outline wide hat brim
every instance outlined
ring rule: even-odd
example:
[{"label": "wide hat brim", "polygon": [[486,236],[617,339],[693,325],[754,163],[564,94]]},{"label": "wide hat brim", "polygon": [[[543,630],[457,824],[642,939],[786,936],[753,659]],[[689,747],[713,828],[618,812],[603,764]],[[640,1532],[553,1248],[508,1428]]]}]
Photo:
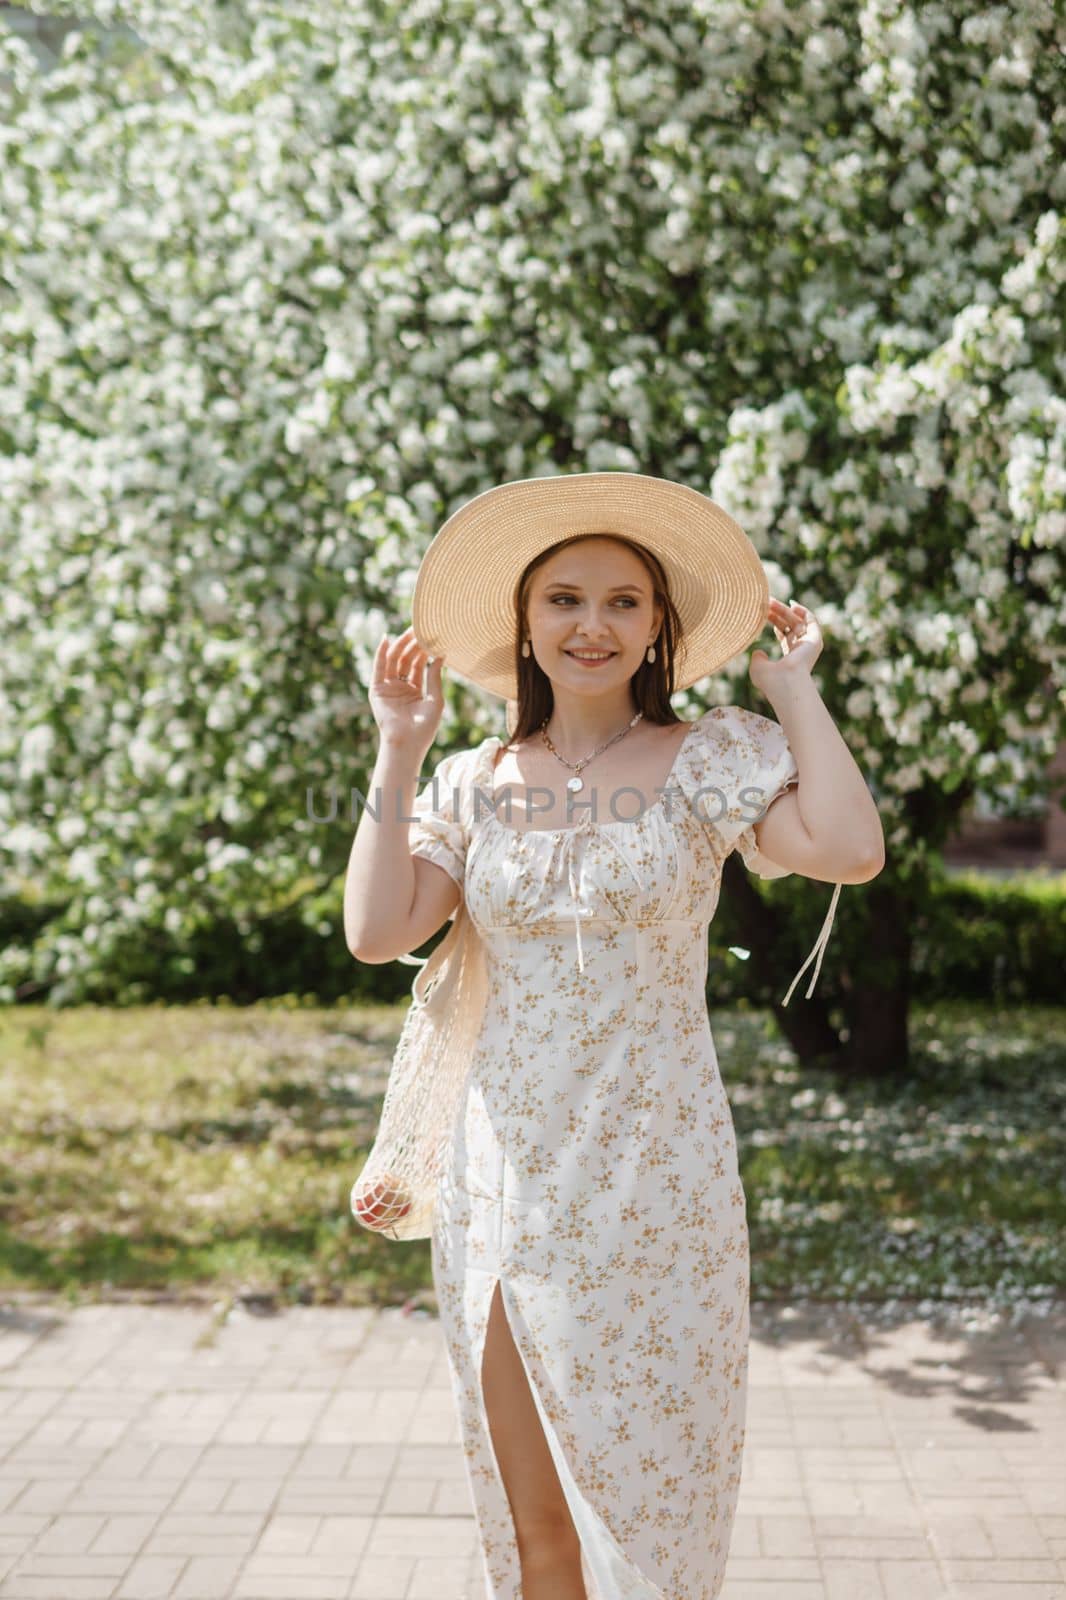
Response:
[{"label": "wide hat brim", "polygon": [[675,690],[686,688],[719,668],[753,643],[767,623],[769,582],[756,549],[739,524],[712,500],[686,485],[641,474],[607,471],[512,480],[486,490],[459,507],[438,530],[421,561],[412,598],[412,626],[417,641],[449,669],[492,694],[511,701],[517,698],[515,591],[520,574],[532,558],[564,538],[616,532],[645,546],[661,561],[683,627],[675,658]]}]

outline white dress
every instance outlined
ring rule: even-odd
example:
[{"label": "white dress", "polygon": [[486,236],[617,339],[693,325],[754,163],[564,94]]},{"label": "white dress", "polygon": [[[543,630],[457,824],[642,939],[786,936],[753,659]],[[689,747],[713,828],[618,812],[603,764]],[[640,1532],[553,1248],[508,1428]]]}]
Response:
[{"label": "white dress", "polygon": [[[573,826],[543,830],[516,829],[491,810],[498,737],[444,758],[416,800],[410,849],[442,866],[463,887],[465,907],[485,947],[488,998],[453,1134],[453,1157],[438,1196],[431,1250],[434,1276],[490,1600],[522,1600],[515,1528],[491,1442],[480,1377],[488,1316],[496,1282],[581,1544],[589,1600],[713,1600],[721,1591],[740,1479],[745,1432],[749,1322],[749,1247],[733,1122],[707,1012],[708,927],[717,907],[723,861],[735,847],[762,877],[785,875],[757,850],[751,820],[799,775],[780,724],[740,707],[714,708],[690,724],[661,797],[632,820],[596,820],[575,807]],[[839,884],[819,944],[827,940]]]}]

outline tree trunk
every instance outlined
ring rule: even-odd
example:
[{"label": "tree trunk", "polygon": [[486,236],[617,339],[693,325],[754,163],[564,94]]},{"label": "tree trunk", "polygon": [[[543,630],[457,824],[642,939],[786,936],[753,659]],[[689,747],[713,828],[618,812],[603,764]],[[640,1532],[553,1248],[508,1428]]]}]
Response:
[{"label": "tree trunk", "polygon": [[[883,1078],[904,1073],[908,1065],[908,1020],[913,917],[916,910],[912,891],[881,877],[863,885],[845,885],[814,995],[805,998],[814,964],[805,971],[786,1008],[779,1000],[797,968],[792,962],[795,946],[782,935],[779,913],[766,904],[741,862],[731,859],[725,863],[723,879],[744,945],[751,951],[751,971],[757,985],[771,988],[774,1017],[802,1063],[827,1067],[846,1081]],[[856,899],[847,910],[848,939],[845,962],[840,913],[849,890]],[[839,1029],[831,1019],[833,1009],[843,1016]],[[792,953],[787,962],[783,952],[786,944]]]},{"label": "tree trunk", "polygon": [[808,969],[786,1008],[779,1003],[789,980],[782,977],[785,963],[781,950],[782,939],[779,914],[764,901],[752,882],[751,875],[738,858],[733,855],[724,863],[723,880],[743,944],[750,952],[750,970],[757,985],[768,987],[777,998],[771,1003],[779,1026],[802,1061],[809,1064],[819,1061],[835,1067],[842,1050],[842,1041],[829,1019],[829,1006],[822,990],[823,976],[819,975],[819,986],[809,1001],[804,998],[812,969]]},{"label": "tree trunk", "polygon": [[916,907],[913,895],[900,886],[878,880],[863,886],[865,925],[861,932],[862,959],[855,972],[846,1007],[847,1036],[840,1070],[849,1078],[883,1079],[904,1074],[909,1064],[908,1026],[913,919]]}]

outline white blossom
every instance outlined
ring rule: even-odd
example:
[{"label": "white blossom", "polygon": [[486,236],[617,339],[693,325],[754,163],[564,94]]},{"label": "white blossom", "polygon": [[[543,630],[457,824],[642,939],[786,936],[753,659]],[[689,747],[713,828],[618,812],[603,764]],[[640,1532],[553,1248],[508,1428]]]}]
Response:
[{"label": "white blossom", "polygon": [[[0,581],[5,692],[0,697],[0,859],[11,882],[107,894],[106,912],[76,911],[34,959],[72,997],[117,936],[154,919],[177,935],[209,905],[248,918],[312,873],[334,880],[350,847],[342,826],[307,837],[304,792],[370,767],[376,734],[366,689],[379,638],[407,627],[417,566],[433,532],[455,508],[495,482],[567,471],[653,471],[704,491],[739,521],[761,555],[773,594],[811,606],[827,637],[817,675],[861,768],[873,778],[893,858],[924,859],[903,799],[922,786],[963,780],[991,805],[1033,803],[1066,715],[1066,406],[1058,341],[1066,284],[1052,14],[1031,0],[962,17],[876,0],[796,17],[783,5],[748,13],[707,0],[633,28],[601,16],[594,42],[575,15],[501,5],[428,28],[418,0],[401,0],[381,17],[331,0],[295,14],[251,0],[234,28],[205,1],[100,0],[93,15],[131,29],[131,56],[70,48],[51,72],[0,21],[0,212],[5,218],[5,293],[0,299]],[[456,679],[438,742],[500,731],[501,706]],[[682,715],[752,696],[745,649],[677,706]],[[23,970],[19,951],[0,956],[0,996]],[[51,12],[81,26],[73,0],[53,0]],[[778,90],[772,115],[759,113],[767,80]]]}]

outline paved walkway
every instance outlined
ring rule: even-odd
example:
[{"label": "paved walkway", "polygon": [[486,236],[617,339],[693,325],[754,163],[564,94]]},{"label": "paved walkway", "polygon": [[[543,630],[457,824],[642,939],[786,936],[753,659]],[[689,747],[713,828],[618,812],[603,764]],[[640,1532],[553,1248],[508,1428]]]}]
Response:
[{"label": "paved walkway", "polygon": [[[279,1311],[137,1304],[65,1305],[0,1301],[0,1600],[480,1600],[485,1598],[440,1324],[427,1313],[303,1307]],[[724,1600],[1046,1600],[1066,1596],[1066,1417],[1062,1372],[1066,1324],[1066,1303],[1010,1326],[1002,1316],[941,1328],[912,1314],[892,1324],[876,1311],[753,1309],[747,1446]]]}]

